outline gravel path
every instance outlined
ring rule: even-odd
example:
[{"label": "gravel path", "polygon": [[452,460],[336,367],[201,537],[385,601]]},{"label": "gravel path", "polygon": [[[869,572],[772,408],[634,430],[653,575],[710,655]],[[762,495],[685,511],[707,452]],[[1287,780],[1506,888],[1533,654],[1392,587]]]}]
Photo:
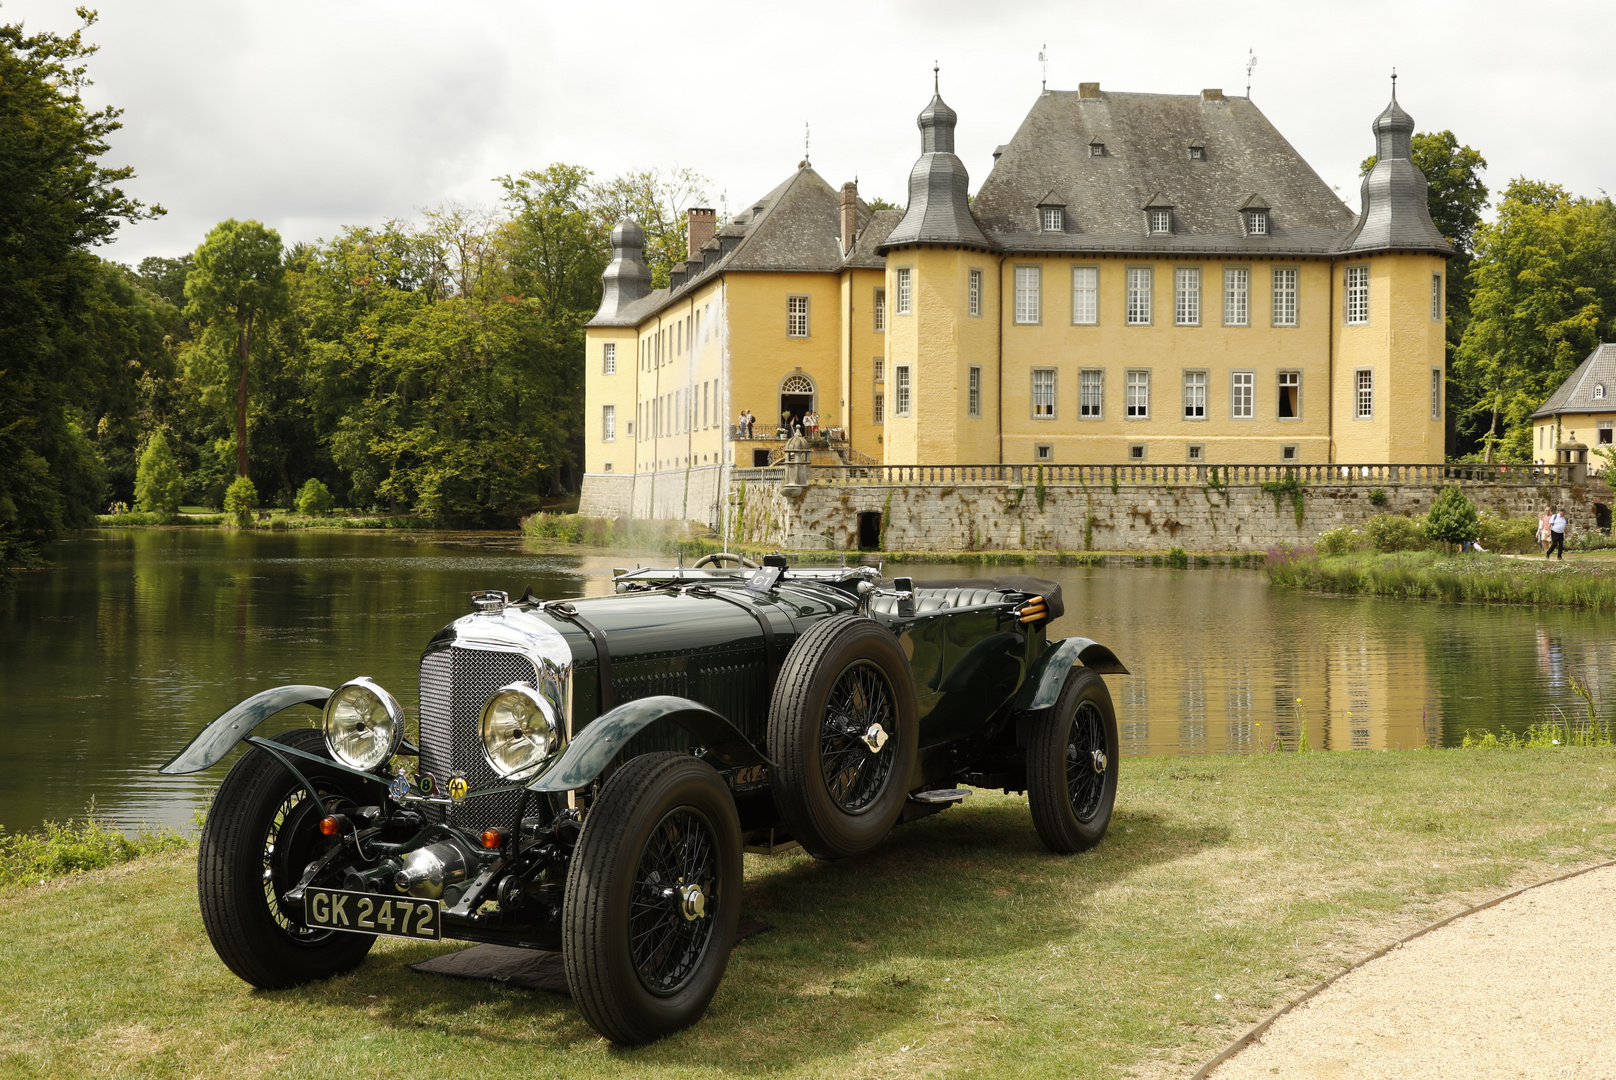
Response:
[{"label": "gravel path", "polygon": [[1271,1080],[1272,1076],[1337,1080],[1490,1080],[1494,1078],[1616,1080],[1616,866],[1535,888],[1413,940],[1355,970],[1273,1024],[1262,1037],[1208,1074],[1212,1080]]}]

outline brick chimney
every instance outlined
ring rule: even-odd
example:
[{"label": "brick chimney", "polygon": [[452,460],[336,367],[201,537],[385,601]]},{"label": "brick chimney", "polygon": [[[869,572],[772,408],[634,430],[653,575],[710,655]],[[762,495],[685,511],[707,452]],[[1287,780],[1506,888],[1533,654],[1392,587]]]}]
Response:
[{"label": "brick chimney", "polygon": [[1100,86],[1100,82],[1085,82],[1079,84],[1079,99],[1084,99],[1097,100],[1101,98]]},{"label": "brick chimney", "polygon": [[715,211],[710,208],[690,208],[688,212],[688,259],[701,260],[701,248],[714,237],[716,230],[716,220]]},{"label": "brick chimney", "polygon": [[851,252],[857,233],[857,182],[847,182],[842,186],[840,207],[841,237],[842,248],[844,256]]}]

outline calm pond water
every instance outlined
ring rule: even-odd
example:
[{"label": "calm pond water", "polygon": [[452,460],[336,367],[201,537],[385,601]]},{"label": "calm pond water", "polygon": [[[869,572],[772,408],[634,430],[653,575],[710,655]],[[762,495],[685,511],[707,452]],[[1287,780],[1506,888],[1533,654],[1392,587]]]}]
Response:
[{"label": "calm pond water", "polygon": [[[487,587],[554,597],[605,593],[617,555],[532,553],[512,535],[107,530],[57,545],[54,569],[25,575],[0,603],[0,826],[16,831],[82,814],[89,804],[128,827],[143,822],[188,826],[194,810],[225,769],[183,779],[155,773],[210,718],[257,690],[293,681],[331,685],[367,673],[389,688],[414,712],[419,649],[440,626],[469,609],[468,592]],[[1053,633],[1089,636],[1112,646],[1135,675],[1110,677],[1127,756],[1249,752],[1293,736],[1301,717],[1315,749],[1371,749],[1457,743],[1466,729],[1522,728],[1556,708],[1581,713],[1567,677],[1585,678],[1601,701],[1616,692],[1616,624],[1607,616],[1559,611],[1314,597],[1268,587],[1264,574],[1247,570],[1040,567],[1035,573],[1061,581],[1068,611]],[[992,568],[906,566],[913,576],[993,576]],[[312,710],[296,710],[282,717],[314,718]]]}]

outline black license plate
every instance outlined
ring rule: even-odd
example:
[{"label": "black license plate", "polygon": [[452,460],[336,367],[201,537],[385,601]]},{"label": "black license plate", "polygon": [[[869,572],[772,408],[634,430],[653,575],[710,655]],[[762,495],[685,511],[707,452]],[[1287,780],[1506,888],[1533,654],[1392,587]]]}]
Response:
[{"label": "black license plate", "polygon": [[406,897],[391,897],[363,892],[307,887],[305,891],[305,922],[310,927],[422,940],[441,940],[441,905],[440,901]]}]

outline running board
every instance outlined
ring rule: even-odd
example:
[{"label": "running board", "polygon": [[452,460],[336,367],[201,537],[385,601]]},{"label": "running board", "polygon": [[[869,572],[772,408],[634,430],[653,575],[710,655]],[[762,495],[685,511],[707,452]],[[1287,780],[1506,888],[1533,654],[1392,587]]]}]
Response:
[{"label": "running board", "polygon": [[972,793],[967,789],[961,788],[949,788],[911,793],[908,797],[911,801],[926,804],[952,804],[961,802]]}]

